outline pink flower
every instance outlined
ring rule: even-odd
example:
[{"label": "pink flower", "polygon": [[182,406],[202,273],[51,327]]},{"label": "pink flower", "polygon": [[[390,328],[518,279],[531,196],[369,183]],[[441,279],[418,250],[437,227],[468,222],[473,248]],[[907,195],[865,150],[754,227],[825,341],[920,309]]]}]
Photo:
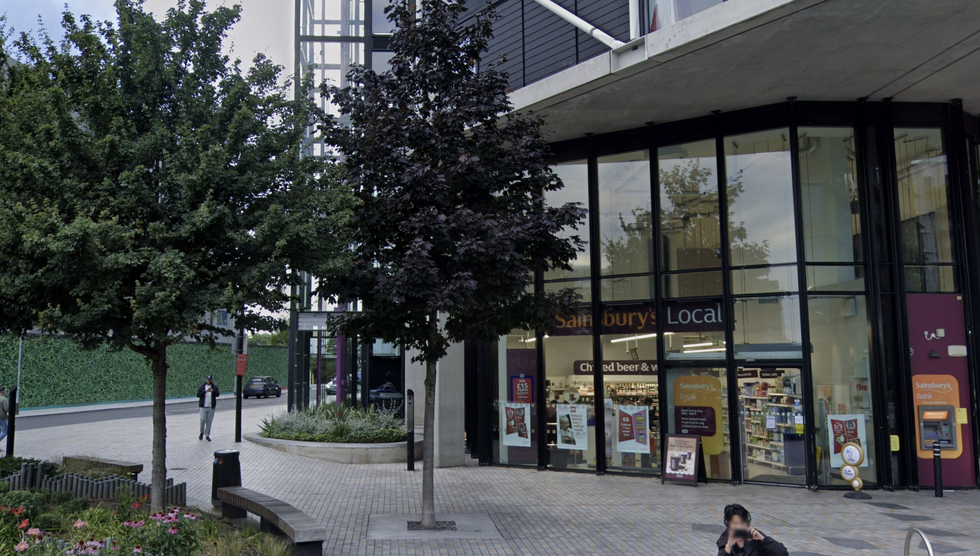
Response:
[{"label": "pink flower", "polygon": [[190,520],[195,520],[199,519],[195,515],[191,513],[184,514],[183,518]]},{"label": "pink flower", "polygon": [[26,534],[32,536],[41,536],[41,530],[38,528],[31,528],[27,530]]},{"label": "pink flower", "polygon": [[175,535],[179,533],[178,529],[172,527],[168,529],[168,533],[172,535]]},{"label": "pink flower", "polygon": [[133,553],[136,554],[141,554],[142,552],[141,546],[137,545],[133,550]]},{"label": "pink flower", "polygon": [[86,527],[87,525],[85,522],[79,519],[74,523],[73,527],[76,529],[80,529]]},{"label": "pink flower", "polygon": [[21,553],[25,552],[29,547],[28,543],[23,540],[15,546],[14,549],[16,552]]}]

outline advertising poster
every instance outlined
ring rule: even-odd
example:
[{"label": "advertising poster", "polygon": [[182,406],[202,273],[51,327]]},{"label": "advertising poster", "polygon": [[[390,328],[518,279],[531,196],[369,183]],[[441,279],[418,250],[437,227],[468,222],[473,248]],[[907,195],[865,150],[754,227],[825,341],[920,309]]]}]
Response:
[{"label": "advertising poster", "polygon": [[705,454],[710,455],[719,455],[724,449],[724,439],[722,433],[722,388],[720,379],[709,376],[681,376],[676,378],[673,385],[674,417],[677,431],[682,434],[700,436]]},{"label": "advertising poster", "polygon": [[663,477],[665,481],[678,481],[696,485],[698,477],[699,436],[666,435],[666,447],[664,451],[664,464]]},{"label": "advertising poster", "polygon": [[618,440],[617,451],[628,453],[650,454],[649,408],[645,406],[624,406],[617,407],[617,436]]},{"label": "advertising poster", "polygon": [[[829,446],[831,446],[831,454],[830,465],[834,468],[841,467],[844,463],[841,454],[844,445],[853,442],[863,447],[867,447],[864,415],[829,415],[828,420]],[[868,467],[867,459],[860,466]]]},{"label": "advertising poster", "polygon": [[586,450],[588,446],[587,416],[588,406],[584,404],[557,404],[556,409],[558,425],[558,440],[557,445],[558,449],[581,450]]},{"label": "advertising poster", "polygon": [[520,375],[511,377],[511,402],[526,404],[531,404],[533,401],[533,377],[526,376],[522,372]]},{"label": "advertising poster", "polygon": [[530,430],[530,404],[514,403],[505,403],[502,415],[504,422],[502,423],[503,437],[503,445],[508,446],[528,447],[531,445]]}]

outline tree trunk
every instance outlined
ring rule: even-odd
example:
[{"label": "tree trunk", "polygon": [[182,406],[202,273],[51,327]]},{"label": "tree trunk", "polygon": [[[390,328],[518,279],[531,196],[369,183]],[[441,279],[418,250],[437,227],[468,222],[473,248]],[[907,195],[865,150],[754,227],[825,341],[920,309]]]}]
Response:
[{"label": "tree trunk", "polygon": [[167,370],[166,345],[162,348],[159,348],[151,359],[153,379],[153,402],[152,421],[153,425],[152,444],[151,499],[150,497],[151,512],[165,511],[165,489],[167,473],[166,464],[166,415],[165,410]]},{"label": "tree trunk", "polygon": [[[434,499],[434,424],[437,365],[438,359],[425,359],[426,371],[424,383],[425,389],[423,455],[423,482],[421,527],[433,529],[436,527]],[[435,337],[438,333],[438,315],[434,314],[430,316],[431,341],[435,341]]]}]

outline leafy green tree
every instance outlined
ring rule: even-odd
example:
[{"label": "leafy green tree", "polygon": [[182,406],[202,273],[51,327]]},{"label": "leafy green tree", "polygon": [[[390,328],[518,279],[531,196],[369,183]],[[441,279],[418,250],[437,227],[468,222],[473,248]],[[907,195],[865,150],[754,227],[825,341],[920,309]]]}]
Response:
[{"label": "leafy green tree", "polygon": [[451,343],[470,339],[492,341],[514,328],[534,330],[548,327],[556,313],[574,300],[572,291],[534,293],[533,273],[555,268],[566,268],[582,244],[577,236],[564,240],[557,235],[565,227],[578,228],[585,211],[576,204],[548,207],[543,194],[563,187],[551,169],[540,117],[510,113],[506,76],[492,64],[479,64],[492,35],[492,13],[486,10],[464,27],[459,24],[464,0],[421,0],[416,11],[414,2],[396,2],[387,10],[398,29],[392,37],[391,69],[381,74],[359,67],[351,71],[349,88],[323,88],[350,124],[331,118],[324,123],[328,142],[343,152],[346,177],[360,203],[351,221],[354,266],[352,272],[322,276],[321,294],[336,295],[342,303],[359,299],[368,310],[343,319],[345,332],[406,345],[425,366],[423,526],[434,527],[433,462],[436,365]]},{"label": "leafy green tree", "polygon": [[273,333],[257,333],[250,336],[248,341],[250,345],[269,346],[286,346],[288,343],[288,330],[280,330]]},{"label": "leafy green tree", "polygon": [[162,509],[166,469],[166,433],[165,402],[168,347],[188,336],[208,343],[227,331],[204,322],[203,315],[224,308],[234,311],[239,325],[252,329],[270,328],[280,323],[270,315],[283,309],[290,280],[286,265],[328,269],[341,262],[315,258],[331,251],[330,241],[344,242],[332,227],[344,218],[344,198],[320,182],[333,174],[322,159],[301,156],[306,128],[319,118],[307,80],[294,101],[290,84],[279,83],[281,68],[259,54],[248,71],[222,53],[222,41],[241,13],[238,6],[207,11],[202,0],[181,0],[159,22],[144,11],[141,0],[116,0],[116,24],[63,14],[64,39],[58,44],[46,35],[0,39],[0,60],[17,59],[0,77],[0,298],[17,309],[0,312],[0,331],[37,327],[73,337],[89,348],[105,344],[115,349],[129,349],[146,357],[153,376],[152,508]]}]

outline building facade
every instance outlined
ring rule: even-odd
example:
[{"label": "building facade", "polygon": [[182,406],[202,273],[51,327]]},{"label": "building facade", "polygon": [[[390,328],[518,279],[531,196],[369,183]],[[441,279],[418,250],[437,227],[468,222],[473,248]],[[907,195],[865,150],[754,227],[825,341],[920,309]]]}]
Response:
[{"label": "building facade", "polygon": [[585,226],[576,231],[589,245],[568,270],[538,276],[538,289],[575,288],[582,296],[580,307],[545,331],[513,331],[495,343],[465,346],[466,439],[471,453],[484,464],[657,476],[684,464],[662,453],[667,434],[699,436],[708,480],[850,489],[842,471],[841,446],[856,441],[866,456],[857,468],[865,488],[915,488],[933,485],[932,442],[941,441],[945,486],[970,489],[978,486],[978,373],[976,323],[980,322],[980,149],[980,94],[975,85],[980,77],[980,6],[968,1],[782,0],[618,0],[572,1],[502,0],[489,62],[506,55],[516,110],[535,110],[546,117],[563,190],[550,195],[549,203],[580,202],[590,210]]}]

